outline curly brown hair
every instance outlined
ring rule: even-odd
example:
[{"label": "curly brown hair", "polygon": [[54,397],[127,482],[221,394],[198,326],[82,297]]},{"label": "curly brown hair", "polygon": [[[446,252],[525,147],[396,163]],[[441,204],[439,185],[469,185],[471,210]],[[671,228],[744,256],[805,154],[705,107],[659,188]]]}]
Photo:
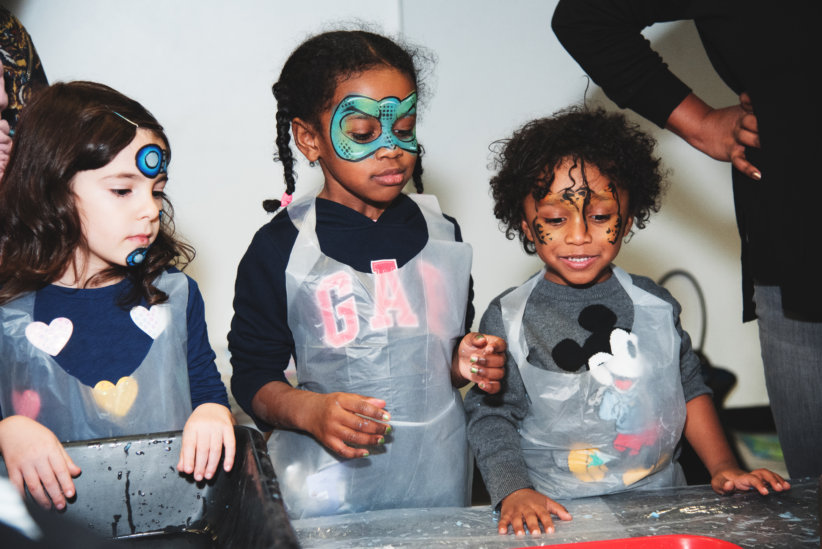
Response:
[{"label": "curly brown hair", "polygon": [[[22,112],[5,174],[0,182],[0,305],[24,293],[37,290],[58,279],[73,262],[76,248],[87,245],[71,186],[72,177],[81,171],[98,169],[106,165],[134,139],[138,126],[155,134],[170,152],[168,141],[161,125],[142,105],[105,85],[81,81],[55,84],[40,91]],[[118,278],[129,278],[132,283],[132,290],[122,297],[121,304],[127,306],[144,299],[150,304],[164,302],[168,296],[153,285],[153,281],[170,266],[182,268],[194,258],[194,249],[174,238],[173,208],[165,198],[159,233],[144,261],[135,267],[113,265],[86,282],[90,285]]]},{"label": "curly brown hair", "polygon": [[553,116],[530,121],[514,132],[511,138],[495,142],[492,146],[496,175],[489,181],[495,203],[494,213],[509,240],[518,237],[527,254],[535,254],[535,245],[524,234],[521,225],[523,218],[523,201],[530,194],[538,200],[544,197],[553,182],[555,171],[566,159],[581,165],[594,166],[617,186],[627,192],[629,198],[628,211],[638,229],[644,228],[652,212],[658,212],[666,174],[662,169],[660,160],[654,155],[656,141],[619,113],[608,112],[601,108],[592,109],[576,106],[555,112]]}]

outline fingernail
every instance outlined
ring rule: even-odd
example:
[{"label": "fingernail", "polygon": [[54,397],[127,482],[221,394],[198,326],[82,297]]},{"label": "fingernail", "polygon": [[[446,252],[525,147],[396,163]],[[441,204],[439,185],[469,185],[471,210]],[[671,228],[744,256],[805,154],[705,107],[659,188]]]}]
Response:
[{"label": "fingernail", "polygon": [[485,335],[483,334],[478,334],[475,340],[480,340],[485,339]]},{"label": "fingernail", "polygon": [[477,374],[479,370],[477,369],[479,368],[473,367],[470,369],[471,373]]},{"label": "fingernail", "polygon": [[360,457],[367,457],[371,454],[367,451],[365,451],[365,453]]},{"label": "fingernail", "polygon": [[385,443],[385,439],[382,436],[378,439],[377,444],[381,445]]},{"label": "fingernail", "polygon": [[385,433],[386,435],[391,433],[393,430],[392,426],[388,425],[386,428]]},{"label": "fingernail", "polygon": [[754,172],[752,175],[754,179],[759,180],[761,180],[761,173],[759,172]]},{"label": "fingernail", "polygon": [[479,386],[482,390],[483,389],[485,388],[485,384],[484,383],[480,383]]},{"label": "fingernail", "polygon": [[387,421],[391,420],[390,419],[390,414],[386,413],[384,413],[382,417],[382,420]]},{"label": "fingernail", "polygon": [[479,357],[471,355],[473,356],[470,357],[470,362],[473,364],[477,363]]}]

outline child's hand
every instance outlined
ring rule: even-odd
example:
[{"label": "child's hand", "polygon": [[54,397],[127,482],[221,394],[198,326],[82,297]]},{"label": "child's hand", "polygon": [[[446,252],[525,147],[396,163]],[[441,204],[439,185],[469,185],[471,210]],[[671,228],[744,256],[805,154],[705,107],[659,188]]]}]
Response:
[{"label": "child's hand", "polygon": [[205,403],[200,405],[192,412],[183,429],[181,453],[177,467],[178,471],[188,474],[193,474],[194,480],[211,479],[216,471],[224,447],[225,455],[222,468],[227,472],[232,469],[235,453],[235,440],[233,427],[235,423],[234,417],[226,406],[214,403]]},{"label": "child's hand", "polygon": [[765,495],[769,493],[767,485],[771,486],[773,490],[779,492],[790,489],[790,484],[779,475],[767,469],[758,469],[751,472],[747,472],[738,468],[730,468],[719,471],[713,476],[711,482],[712,489],[720,494],[727,494],[737,491],[747,491],[755,488],[760,494]]},{"label": "child's hand", "polygon": [[454,354],[452,362],[452,381],[455,386],[459,387],[470,381],[475,382],[479,388],[491,394],[497,393],[501,389],[500,381],[504,376],[505,352],[507,347],[504,340],[496,336],[472,332],[464,336]]},{"label": "child's hand", "polygon": [[47,509],[53,505],[57,509],[63,509],[66,505],[66,499],[75,496],[75,488],[72,479],[81,473],[81,469],[76,466],[52,431],[36,421],[24,416],[14,415],[0,421],[0,452],[4,458],[10,480],[25,497],[24,485],[38,504]]},{"label": "child's hand", "polygon": [[[345,458],[365,457],[369,455],[368,449],[354,448],[348,445],[373,446],[384,443],[384,435],[391,432],[391,426],[384,422],[390,421],[390,414],[384,410],[386,403],[382,400],[349,393],[332,393],[326,394],[306,392],[306,396],[310,396],[311,400],[306,406],[309,416],[305,425],[308,431],[330,450]],[[379,421],[371,421],[370,417]]]},{"label": "child's hand", "polygon": [[532,536],[541,536],[540,522],[547,533],[554,533],[554,528],[551,515],[555,515],[562,520],[572,520],[571,516],[564,506],[545,496],[531,489],[525,488],[511,493],[502,500],[498,530],[500,534],[507,534],[509,524],[516,536],[524,536],[526,526]]}]

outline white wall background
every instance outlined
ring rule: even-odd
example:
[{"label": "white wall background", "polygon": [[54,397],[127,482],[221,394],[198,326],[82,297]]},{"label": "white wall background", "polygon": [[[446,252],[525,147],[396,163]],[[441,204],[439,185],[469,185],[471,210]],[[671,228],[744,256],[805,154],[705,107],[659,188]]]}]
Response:
[{"label": "white wall background", "polygon": [[[281,167],[272,161],[275,105],[270,90],[288,53],[308,35],[343,24],[365,22],[385,33],[404,37],[433,51],[438,58],[417,132],[427,151],[424,161],[426,190],[439,196],[444,210],[459,219],[465,239],[474,246],[475,305],[479,315],[494,296],[538,270],[539,261],[525,256],[516,242],[506,240],[493,216],[489,191],[489,143],[506,136],[528,119],[548,114],[583,99],[587,83],[582,71],[556,40],[549,25],[555,2],[538,0],[360,0],[356,2],[260,0],[2,0],[31,33],[50,82],[83,79],[103,82],[143,103],[167,129],[173,151],[168,192],[176,210],[177,229],[197,248],[197,258],[187,272],[199,282],[205,298],[210,337],[226,380],[230,374],[226,342],[231,316],[235,269],[255,230],[268,220],[260,201],[283,193]],[[713,363],[736,372],[739,382],[726,403],[732,407],[767,403],[755,323],[741,323],[739,244],[733,214],[729,166],[709,159],[668,134],[634,117],[659,138],[659,153],[674,175],[661,212],[623,248],[617,263],[628,270],[656,278],[674,267],[688,270],[699,280],[708,301],[708,324],[704,350]],[[719,107],[736,99],[714,76],[691,23],[656,25],[646,32],[675,71],[703,97]],[[673,281],[668,286],[684,305],[683,324],[697,339],[701,328],[698,301],[687,283]],[[299,168],[298,194],[321,182],[320,172],[303,164]],[[587,102],[615,108],[596,86],[590,85]]]}]

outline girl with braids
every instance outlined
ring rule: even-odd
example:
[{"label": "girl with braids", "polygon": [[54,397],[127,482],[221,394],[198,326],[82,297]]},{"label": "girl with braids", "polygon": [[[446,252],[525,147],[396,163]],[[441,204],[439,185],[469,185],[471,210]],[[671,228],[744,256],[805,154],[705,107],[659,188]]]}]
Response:
[{"label": "girl with braids", "polygon": [[12,481],[23,493],[24,485],[39,504],[63,508],[76,491],[71,478],[81,473],[59,442],[184,429],[177,469],[199,480],[212,477],[225,448],[224,470],[231,470],[235,449],[233,418],[206,333],[203,301],[195,282],[179,271],[193,256],[193,249],[175,239],[171,207],[164,194],[170,150],[163,128],[140,104],[105,86],[89,82],[58,83],[41,91],[22,113],[0,194],[0,352],[0,450]]},{"label": "girl with braids", "polygon": [[[268,211],[285,207],[256,234],[239,267],[229,345],[233,367],[232,390],[238,402],[265,432],[273,430],[268,446],[290,515],[295,518],[375,509],[466,505],[470,488],[464,413],[458,387],[472,381],[488,392],[498,392],[504,358],[504,341],[468,331],[473,313],[468,306],[472,249],[462,242],[457,222],[442,214],[434,197],[401,193],[412,177],[418,193],[422,193],[420,151],[415,132],[418,83],[415,56],[384,36],[361,31],[335,31],[312,37],[291,53],[273,90],[277,102],[278,156],[285,169],[286,190],[282,200],[263,204]],[[292,134],[296,147],[310,163],[320,164],[325,180],[318,194],[289,203],[294,190],[293,159],[289,146]],[[297,388],[290,385],[284,373],[292,356],[296,362]]]}]

